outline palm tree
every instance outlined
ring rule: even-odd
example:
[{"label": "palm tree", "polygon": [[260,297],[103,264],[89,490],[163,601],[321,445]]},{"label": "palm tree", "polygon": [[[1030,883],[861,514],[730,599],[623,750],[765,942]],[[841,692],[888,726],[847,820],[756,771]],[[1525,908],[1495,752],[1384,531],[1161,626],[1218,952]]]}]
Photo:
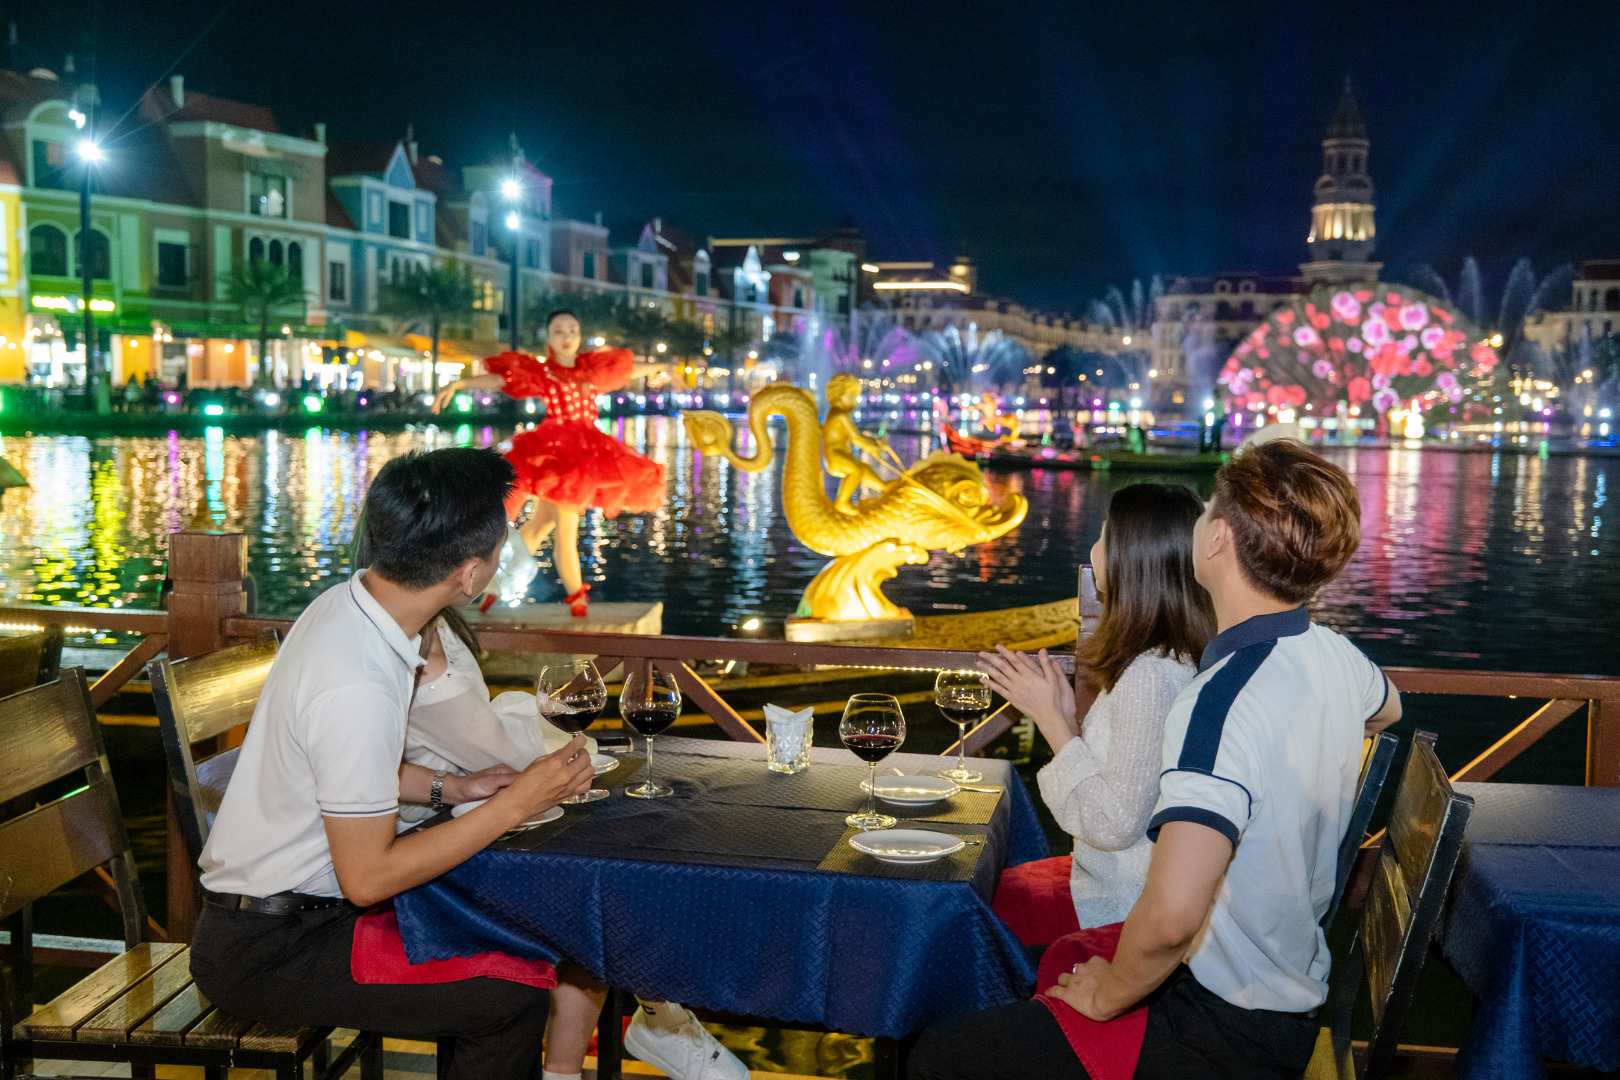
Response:
[{"label": "palm tree", "polygon": [[382,314],[417,324],[425,323],[430,335],[432,364],[428,390],[433,394],[438,392],[438,363],[441,332],[446,324],[459,322],[471,315],[476,292],[466,270],[449,264],[438,264],[426,267],[413,266],[396,279],[383,285],[379,291],[378,310]]},{"label": "palm tree", "polygon": [[264,386],[269,382],[270,369],[267,353],[271,326],[280,321],[280,313],[296,311],[301,318],[306,298],[302,279],[291,276],[282,266],[271,264],[261,258],[236,265],[224,279],[227,301],[241,309],[244,320],[258,326],[259,368],[255,378],[256,385]]}]

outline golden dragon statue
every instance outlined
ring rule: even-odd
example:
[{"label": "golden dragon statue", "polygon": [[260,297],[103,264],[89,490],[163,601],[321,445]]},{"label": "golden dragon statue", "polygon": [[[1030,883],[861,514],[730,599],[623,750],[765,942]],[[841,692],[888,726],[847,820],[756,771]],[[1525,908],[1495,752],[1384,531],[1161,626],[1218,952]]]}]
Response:
[{"label": "golden dragon statue", "polygon": [[[815,397],[807,390],[780,382],[761,389],[752,398],[747,418],[755,449],[750,457],[742,457],[732,448],[733,426],[723,415],[705,410],[682,413],[687,433],[703,456],[721,456],[743,471],[760,472],[771,465],[776,451],[766,424],[773,415],[786,419],[788,435],[781,500],[792,532],[810,549],[835,558],[805,589],[798,611],[798,619],[833,622],[910,618],[910,613],[894,605],[880,590],[881,582],[894,577],[900,564],[926,564],[930,548],[952,551],[998,538],[1021,523],[1029,509],[1023,496],[1009,495],[1000,506],[988,503],[989,490],[977,465],[955,454],[936,450],[892,480],[867,479],[862,485],[880,492],[851,502],[852,490],[843,491],[837,500],[828,497],[822,461],[847,460],[843,454],[824,456],[823,429]],[[843,374],[830,382],[827,429],[845,427],[849,406],[839,399],[850,388],[839,380],[856,381]]]}]

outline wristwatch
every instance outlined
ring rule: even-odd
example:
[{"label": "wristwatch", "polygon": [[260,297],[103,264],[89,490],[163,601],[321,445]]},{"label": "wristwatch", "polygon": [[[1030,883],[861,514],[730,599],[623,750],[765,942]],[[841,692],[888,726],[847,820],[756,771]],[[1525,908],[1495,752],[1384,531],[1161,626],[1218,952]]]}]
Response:
[{"label": "wristwatch", "polygon": [[434,773],[430,789],[430,808],[436,812],[442,810],[446,807],[442,799],[444,782],[448,771],[440,769]]}]

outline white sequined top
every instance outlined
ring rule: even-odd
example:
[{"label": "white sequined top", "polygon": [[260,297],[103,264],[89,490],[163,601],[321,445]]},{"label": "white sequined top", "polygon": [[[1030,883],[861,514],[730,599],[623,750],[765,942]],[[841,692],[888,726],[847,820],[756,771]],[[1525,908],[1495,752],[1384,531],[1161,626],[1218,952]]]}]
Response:
[{"label": "white sequined top", "polygon": [[1130,663],[1112,690],[1098,696],[1083,720],[1080,736],[1068,742],[1036,776],[1041,795],[1059,825],[1075,837],[1071,891],[1082,929],[1123,921],[1144,886],[1152,846],[1145,833],[1158,796],[1165,719],[1175,698],[1198,674],[1195,664],[1145,652]]}]

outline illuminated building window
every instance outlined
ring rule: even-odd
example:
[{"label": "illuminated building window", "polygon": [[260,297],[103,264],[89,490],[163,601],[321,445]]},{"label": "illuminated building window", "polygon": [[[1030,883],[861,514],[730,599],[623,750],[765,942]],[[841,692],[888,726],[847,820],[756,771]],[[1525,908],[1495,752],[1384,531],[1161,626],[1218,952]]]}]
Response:
[{"label": "illuminated building window", "polygon": [[252,174],[249,178],[248,212],[253,215],[280,218],[287,217],[287,182],[285,177]]}]

